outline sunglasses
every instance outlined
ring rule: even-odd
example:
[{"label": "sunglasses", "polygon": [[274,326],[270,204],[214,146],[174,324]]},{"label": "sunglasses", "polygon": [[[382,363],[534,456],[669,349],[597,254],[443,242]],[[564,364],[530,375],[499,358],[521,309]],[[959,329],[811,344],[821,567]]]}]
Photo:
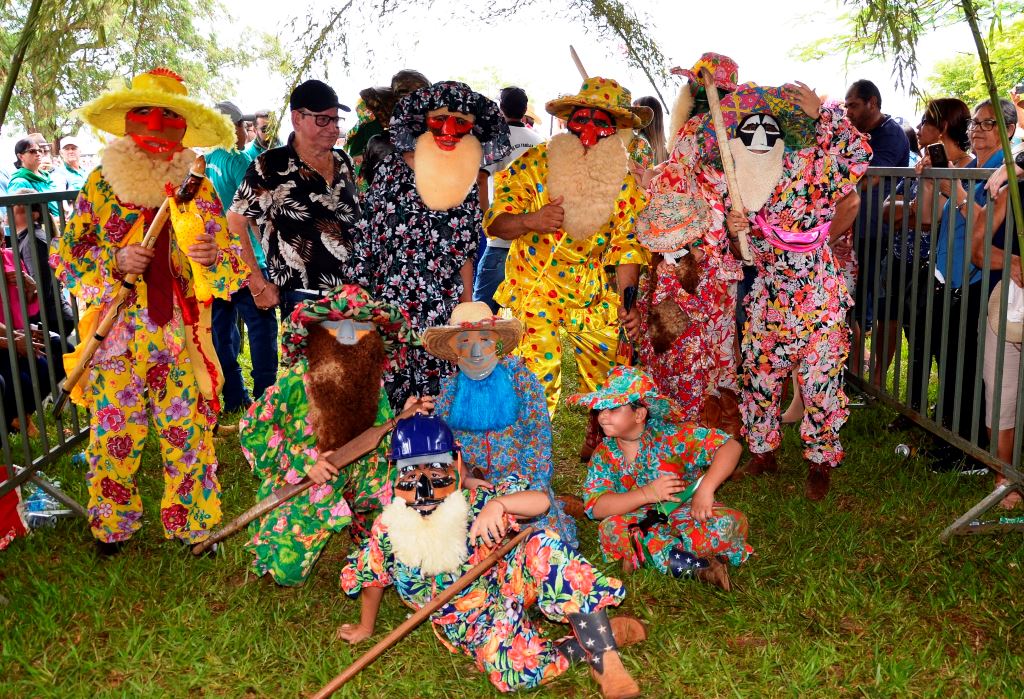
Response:
[{"label": "sunglasses", "polygon": [[37,155],[43,152],[43,151],[37,148],[33,148],[23,151],[23,153],[26,153],[33,154]]}]

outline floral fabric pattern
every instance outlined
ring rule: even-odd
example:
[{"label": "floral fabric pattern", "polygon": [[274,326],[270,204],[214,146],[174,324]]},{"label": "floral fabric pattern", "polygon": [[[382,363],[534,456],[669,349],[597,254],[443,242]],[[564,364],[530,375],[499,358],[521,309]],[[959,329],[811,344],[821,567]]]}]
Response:
[{"label": "floral fabric pattern", "polygon": [[[479,468],[487,481],[496,482],[514,476],[524,479],[530,489],[546,492],[552,504],[547,513],[530,524],[555,530],[561,539],[574,549],[578,546],[575,521],[565,513],[562,503],[555,499],[551,483],[553,472],[551,421],[547,411],[542,388],[536,378],[525,366],[520,358],[511,356],[503,359],[503,364],[511,376],[514,389],[520,400],[520,411],[516,420],[504,430],[489,432],[472,432],[465,430],[453,430],[467,468]],[[452,375],[443,381],[435,406],[435,413],[447,419],[454,397],[457,375]]]},{"label": "floral fabric pattern", "polygon": [[[413,172],[400,153],[391,153],[382,162],[364,202],[365,212],[357,234],[359,258],[353,261],[352,276],[377,301],[392,304],[407,311],[415,332],[446,323],[464,291],[460,269],[475,256],[482,216],[478,201],[477,185],[473,186],[463,203],[449,210],[435,211],[425,206],[416,189]],[[392,405],[401,406],[409,395],[437,395],[442,379],[455,371],[452,363],[436,358],[417,347],[410,349],[406,367],[389,369],[385,375],[385,388]]]},{"label": "floral fabric pattern", "polygon": [[[391,439],[387,436],[375,450],[346,467],[335,481],[313,486],[249,526],[251,537],[245,547],[254,557],[252,568],[257,575],[269,574],[279,585],[290,586],[304,582],[332,534],[354,524],[354,538],[365,537],[372,514],[391,501],[391,480],[387,453]],[[303,376],[306,372],[305,364],[290,366],[249,410],[239,425],[239,438],[243,453],[252,466],[254,474],[262,480],[257,491],[257,500],[261,500],[280,488],[301,481],[318,458],[317,440],[309,420],[309,403]],[[385,424],[393,415],[385,394],[381,391],[375,425]]]},{"label": "floral fabric pattern", "polygon": [[[642,435],[636,461],[628,463],[615,439],[605,439],[592,455],[584,488],[584,503],[588,516],[594,519],[593,508],[599,498],[606,493],[624,493],[647,484],[666,473],[681,476],[685,487],[691,486],[710,466],[716,450],[730,438],[726,433],[688,423],[681,425],[669,425],[662,429],[647,428]],[[704,523],[697,522],[691,515],[689,503],[683,503],[668,515],[668,523],[655,526],[643,537],[644,548],[651,556],[644,562],[667,574],[669,550],[680,544],[688,551],[700,557],[723,555],[734,565],[740,565],[754,550],[746,543],[747,520],[739,511],[716,504],[712,516]],[[648,506],[639,510],[601,520],[599,531],[600,545],[606,561],[633,557],[633,544],[629,527],[647,515]]]},{"label": "floral fabric pattern", "polygon": [[346,282],[341,269],[352,253],[352,231],[361,216],[351,161],[345,153],[334,150],[333,183],[329,185],[322,175],[301,159],[294,147],[294,134],[285,146],[268,150],[256,157],[239,186],[230,210],[256,221],[261,246],[266,254],[267,273],[271,282],[285,289],[307,289],[315,291],[327,291]]},{"label": "floral fabric pattern", "polygon": [[[497,689],[507,692],[535,687],[553,679],[567,670],[570,661],[556,649],[555,643],[541,635],[529,612],[533,607],[551,621],[566,624],[569,613],[591,613],[620,604],[626,595],[621,581],[604,575],[548,529],[532,534],[452,601],[430,616],[433,629],[440,641],[453,652],[469,656]],[[401,599],[412,608],[422,607],[490,553],[492,549],[468,542],[470,557],[458,570],[427,577],[418,568],[405,565],[394,557],[386,526],[378,520],[374,523],[369,540],[350,556],[340,578],[343,592],[354,597],[365,587],[386,587],[393,584]],[[473,520],[490,498],[524,489],[526,482],[512,478],[497,485],[494,493],[481,489],[468,492]]]}]

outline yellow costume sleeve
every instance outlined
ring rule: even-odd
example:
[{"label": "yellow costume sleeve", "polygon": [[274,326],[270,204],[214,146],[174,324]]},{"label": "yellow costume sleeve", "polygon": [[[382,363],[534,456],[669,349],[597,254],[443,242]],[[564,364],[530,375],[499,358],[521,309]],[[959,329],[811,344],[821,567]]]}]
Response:
[{"label": "yellow costume sleeve", "polygon": [[637,185],[632,175],[627,175],[625,188],[616,202],[616,222],[612,232],[611,240],[603,256],[603,265],[614,266],[630,264],[648,265],[650,261],[650,253],[639,243],[634,232],[637,216],[647,205],[647,196]]}]

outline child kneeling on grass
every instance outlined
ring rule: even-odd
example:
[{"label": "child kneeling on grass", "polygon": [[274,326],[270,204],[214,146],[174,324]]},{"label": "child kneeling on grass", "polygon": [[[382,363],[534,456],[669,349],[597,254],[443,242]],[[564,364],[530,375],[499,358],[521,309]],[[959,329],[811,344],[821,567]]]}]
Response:
[{"label": "child kneeling on grass", "polygon": [[568,402],[599,411],[597,420],[606,437],[592,456],[584,489],[584,506],[589,517],[600,520],[600,544],[606,560],[622,560],[626,571],[648,565],[675,577],[694,577],[727,590],[731,589],[726,562],[739,566],[753,551],[746,542],[748,525],[743,513],[714,503],[714,492],[736,467],[742,451],[741,445],[724,432],[691,424],[675,424],[671,402],[659,394],[651,377],[639,369],[619,366],[611,371],[605,384],[594,393],[573,395]]}]

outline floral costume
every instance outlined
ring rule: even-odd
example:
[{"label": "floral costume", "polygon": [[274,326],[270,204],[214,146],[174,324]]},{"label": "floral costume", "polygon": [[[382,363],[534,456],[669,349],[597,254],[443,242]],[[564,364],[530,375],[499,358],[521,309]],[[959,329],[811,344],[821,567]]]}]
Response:
[{"label": "floral costume", "polygon": [[[535,605],[548,620],[565,624],[568,614],[593,612],[619,605],[626,595],[621,581],[605,576],[549,530],[536,532],[510,552],[457,597],[431,616],[432,627],[439,640],[451,651],[468,655],[499,691],[529,689],[552,680],[567,669],[570,663],[550,639],[543,638],[528,612]],[[341,575],[341,586],[346,595],[355,596],[365,587],[395,587],[402,600],[412,608],[422,607],[490,553],[492,549],[469,542],[470,558],[455,571],[427,577],[418,568],[405,565],[395,558],[386,526],[379,519],[374,523],[369,540],[351,556]],[[524,480],[512,478],[497,484],[493,493],[482,489],[468,491],[472,521],[490,498],[527,488]],[[511,527],[518,527],[510,517]]]},{"label": "floral costume", "polygon": [[[813,464],[836,466],[843,460],[843,450],[837,434],[849,415],[840,375],[851,344],[845,315],[852,301],[830,247],[826,243],[808,252],[786,251],[772,244],[759,224],[754,224],[750,243],[759,274],[748,297],[748,318],[741,347],[744,368],[741,412],[749,448],[755,455],[773,451],[781,445],[780,402],[790,374],[796,370],[806,411],[800,429],[805,458]],[[841,112],[823,107],[816,125],[815,146],[785,152],[782,176],[761,212],[751,212],[752,224],[758,215],[765,224],[789,231],[804,231],[831,221],[838,201],[856,188],[856,183],[867,169],[871,151],[866,137],[858,132]]]},{"label": "floral costume", "polygon": [[[641,437],[638,454],[634,464],[627,463],[615,439],[606,438],[593,454],[584,487],[586,513],[593,519],[593,506],[604,493],[623,493],[648,484],[670,470],[665,467],[671,463],[671,472],[682,477],[685,486],[690,487],[710,465],[716,450],[730,438],[726,433],[692,424],[675,425],[652,419]],[[641,536],[644,552],[649,556],[644,562],[664,573],[669,573],[668,558],[672,549],[681,544],[685,550],[701,558],[722,555],[737,567],[753,552],[747,542],[747,519],[740,511],[715,504],[712,517],[701,523],[692,518],[688,501],[667,514],[668,522],[656,525],[643,534],[630,529],[647,515],[648,508],[602,519],[598,530],[601,549],[606,561],[625,559],[634,560],[636,553],[635,536]]]},{"label": "floral costume", "polygon": [[[636,216],[646,203],[646,198],[630,173],[624,178],[610,218],[602,228],[585,240],[573,241],[561,230],[551,233],[528,233],[513,241],[506,263],[506,275],[493,300],[506,307],[524,324],[526,334],[516,351],[544,387],[549,412],[553,415],[561,392],[561,345],[559,330],[564,330],[575,351],[582,386],[592,389],[602,382],[614,364],[618,335],[617,311],[619,296],[613,289],[605,268],[628,264],[646,264],[650,256],[636,240],[633,231]],[[495,176],[495,200],[485,217],[487,227],[500,215],[535,212],[549,203],[547,145],[542,143],[524,153],[506,169]]]},{"label": "floral costume", "polygon": [[[269,573],[277,584],[288,586],[300,584],[305,580],[332,534],[352,524],[365,535],[369,525],[367,515],[380,509],[391,500],[390,472],[387,455],[390,438],[385,438],[374,450],[343,469],[344,477],[313,487],[288,501],[260,520],[250,525],[251,538],[245,547],[254,557],[253,568],[257,575]],[[243,453],[253,466],[253,473],[262,479],[256,498],[261,500],[283,486],[300,482],[319,457],[316,436],[308,419],[309,407],[303,376],[307,367],[297,364],[286,370],[248,412],[239,425],[240,441]],[[375,426],[383,424],[393,417],[385,392],[381,390]]]},{"label": "floral costume", "polygon": [[[150,318],[148,286],[141,275],[109,333],[93,357],[90,372],[72,398],[91,409],[90,443],[86,449],[90,526],[95,537],[106,544],[126,540],[141,527],[142,504],[135,478],[152,419],[157,434],[164,466],[164,486],[160,515],[165,537],[193,541],[204,539],[221,518],[220,491],[211,432],[216,420],[220,369],[211,341],[211,303],[196,300],[195,270],[174,235],[170,235],[166,250],[181,296],[174,300],[173,317],[161,327]],[[121,201],[100,167],[91,172],[80,193],[64,234],[53,242],[50,262],[59,280],[84,308],[79,324],[79,337],[90,336],[117,293],[122,277],[113,258],[120,247],[141,242],[143,232],[156,210]],[[203,181],[194,203],[208,233],[214,236],[220,252],[214,264],[200,272],[213,297],[225,299],[243,286],[247,273],[237,238],[229,233],[216,193],[207,179]],[[77,361],[77,352],[64,357],[68,369]],[[112,142],[111,149],[126,141]]]},{"label": "floral costume", "polygon": [[[447,210],[433,210],[424,203],[416,187],[413,169],[406,163],[402,153],[414,151],[416,137],[426,133],[426,112],[441,107],[476,116],[472,133],[479,138],[484,149],[484,165],[503,158],[509,150],[508,133],[495,104],[460,83],[442,82],[411,93],[399,101],[392,118],[392,138],[396,151],[383,158],[363,201],[364,219],[359,226],[352,277],[377,300],[393,303],[407,311],[417,332],[446,321],[465,290],[460,270],[476,256],[482,219],[477,185],[473,185],[462,203]],[[407,367],[388,371],[384,384],[392,405],[402,405],[410,395],[437,395],[441,380],[455,370],[451,363],[435,358],[418,348],[411,351]]]},{"label": "floral costume", "polygon": [[[555,499],[551,484],[553,468],[551,424],[540,384],[518,357],[509,356],[500,361],[511,376],[513,385],[520,400],[519,416],[513,424],[501,431],[481,432],[454,429],[467,468],[479,468],[487,481],[495,482],[513,476],[524,478],[530,489],[546,492],[552,504],[548,512],[537,520],[536,526],[554,529],[562,540],[574,548],[578,545],[575,521],[565,513],[561,502]],[[456,389],[456,374],[444,380],[436,402],[436,414],[447,420]]]}]

